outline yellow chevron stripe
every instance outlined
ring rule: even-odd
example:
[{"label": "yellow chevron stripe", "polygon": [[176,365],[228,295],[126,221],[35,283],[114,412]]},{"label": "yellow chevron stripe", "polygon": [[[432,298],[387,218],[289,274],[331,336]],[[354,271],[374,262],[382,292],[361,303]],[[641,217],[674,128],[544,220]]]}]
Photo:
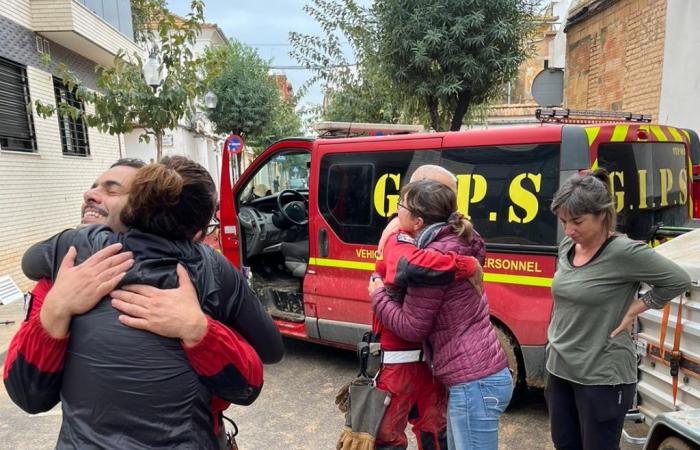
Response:
[{"label": "yellow chevron stripe", "polygon": [[[545,287],[551,287],[552,282],[552,278],[502,274],[488,273],[484,273],[484,281],[509,284],[523,285]],[[329,267],[351,269],[358,270],[373,271],[375,267],[374,263],[334,259],[318,258],[309,258],[309,264],[324,267]]]},{"label": "yellow chevron stripe", "polygon": [[589,128],[585,128],[586,133],[588,137],[589,144],[589,148],[595,140],[599,133],[601,128],[599,127],[587,127]]},{"label": "yellow chevron stripe", "polygon": [[626,138],[628,133],[629,127],[629,125],[617,125],[614,129],[611,140],[611,142],[621,142],[625,141]]},{"label": "yellow chevron stripe", "polygon": [[671,135],[674,141],[681,142],[683,142],[683,138],[682,137],[676,128],[672,127],[667,127],[667,129]]},{"label": "yellow chevron stripe", "polygon": [[687,140],[688,141],[686,141],[689,145],[691,141],[690,135],[688,131],[684,129],[682,129],[682,131]]},{"label": "yellow chevron stripe", "polygon": [[666,142],[669,140],[668,139],[661,129],[660,126],[654,125],[650,127],[651,131],[660,143],[661,142]]},{"label": "yellow chevron stripe", "polygon": [[591,170],[596,170],[598,167],[598,162],[597,157],[596,159],[591,166]]}]

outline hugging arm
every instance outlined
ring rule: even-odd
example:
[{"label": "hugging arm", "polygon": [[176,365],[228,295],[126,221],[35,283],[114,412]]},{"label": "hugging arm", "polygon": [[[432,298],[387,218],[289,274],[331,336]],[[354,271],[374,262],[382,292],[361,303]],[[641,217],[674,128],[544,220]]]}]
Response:
[{"label": "hugging arm", "polygon": [[24,274],[30,279],[37,281],[44,278],[54,280],[64,256],[65,256],[73,242],[76,230],[72,229],[68,229],[44,241],[34,244],[24,253],[21,264]]},{"label": "hugging arm", "polygon": [[401,338],[414,342],[421,342],[427,338],[432,331],[434,322],[441,307],[446,286],[423,286],[421,287],[408,287],[402,303],[395,301],[383,287],[375,290],[371,295],[374,312],[377,318]]},{"label": "hugging arm", "polygon": [[202,381],[217,396],[227,401],[241,405],[250,404],[258,397],[263,384],[263,370],[262,363],[275,363],[282,359],[284,349],[281,336],[274,323],[239,272],[222,256],[217,253],[219,259],[220,279],[223,280],[221,295],[227,302],[224,309],[225,314],[214,318],[207,317],[207,332],[201,341],[193,346],[184,346],[190,362]]},{"label": "hugging arm", "polygon": [[63,371],[63,365],[69,337],[55,338],[49,335],[43,327],[40,321],[39,316],[45,297],[51,287],[50,281],[44,279],[37,284],[33,290],[27,318],[13,338],[9,346],[4,366],[3,380],[8,394],[15,404],[28,413],[33,414],[47,411],[59,403]]}]

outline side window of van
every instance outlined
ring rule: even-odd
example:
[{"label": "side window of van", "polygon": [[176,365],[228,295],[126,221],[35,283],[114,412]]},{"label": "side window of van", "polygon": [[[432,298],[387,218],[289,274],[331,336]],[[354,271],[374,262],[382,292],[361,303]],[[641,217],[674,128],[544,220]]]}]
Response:
[{"label": "side window of van", "polygon": [[443,151],[441,165],[452,171],[458,178],[458,209],[470,218],[476,229],[489,244],[542,245],[551,246],[556,245],[557,226],[556,218],[549,210],[553,196],[559,185],[559,144],[540,144],[538,145],[485,147],[449,149]]},{"label": "side window of van", "polygon": [[598,152],[598,164],[609,171],[612,190],[618,216],[618,230],[628,235],[631,239],[649,240],[660,223],[669,226],[682,226],[688,219],[688,169],[684,144],[639,142],[637,143],[609,143],[600,145]]},{"label": "side window of van", "polygon": [[365,226],[371,223],[371,200],[360,187],[369,184],[372,178],[372,166],[368,164],[337,164],[330,167],[329,174],[329,180],[335,181],[328,184],[327,195],[327,204],[330,214],[338,223],[353,226]]},{"label": "side window of van", "polygon": [[[400,188],[414,156],[414,151],[400,151],[398,152],[361,152],[329,154],[322,159],[319,183],[319,209],[325,220],[340,239],[347,243],[367,245],[376,245],[387,223],[387,219],[396,209]],[[426,154],[430,152],[415,152]]]},{"label": "side window of van", "polygon": [[416,168],[424,164],[436,164],[445,167],[458,177],[458,209],[472,220],[476,229],[488,243],[556,246],[557,227],[556,218],[549,210],[552,198],[558,187],[559,175],[559,144],[541,144],[523,146],[475,147],[435,150],[339,153],[327,155],[322,159],[319,186],[319,209],[327,223],[345,243],[376,245],[389,217],[396,211],[400,188],[407,183],[410,176]]}]

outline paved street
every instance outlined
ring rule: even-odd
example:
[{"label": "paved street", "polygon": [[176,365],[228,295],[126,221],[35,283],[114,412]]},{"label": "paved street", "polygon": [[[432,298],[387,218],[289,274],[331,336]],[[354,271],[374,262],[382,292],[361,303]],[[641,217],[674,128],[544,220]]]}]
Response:
[{"label": "paved street", "polygon": [[[266,385],[260,398],[252,407],[234,407],[229,410],[228,415],[235,419],[240,429],[239,443],[241,450],[279,450],[300,449],[319,450],[334,449],[337,436],[344,420],[333,403],[336,390],[355,374],[354,353],[296,341],[287,340],[287,353],[282,363],[266,367]],[[53,448],[61,419],[60,408],[35,416],[26,414],[14,406],[3,389],[0,393],[0,450],[41,450]],[[501,449],[553,449],[548,436],[547,418],[541,391],[534,391],[527,394],[523,400],[509,409],[502,422]],[[0,330],[4,350],[8,329]],[[640,450],[640,447],[625,445],[623,450]],[[409,449],[416,450],[416,445],[413,441]]]}]

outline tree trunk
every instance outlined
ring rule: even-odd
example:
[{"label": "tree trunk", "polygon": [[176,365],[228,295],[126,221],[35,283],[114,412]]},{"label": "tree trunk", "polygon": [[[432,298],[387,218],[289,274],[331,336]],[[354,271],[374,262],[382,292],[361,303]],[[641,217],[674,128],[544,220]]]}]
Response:
[{"label": "tree trunk", "polygon": [[156,158],[155,162],[157,163],[161,161],[162,156],[163,136],[163,132],[156,132],[155,135],[156,139],[156,143],[157,149]]},{"label": "tree trunk", "polygon": [[440,122],[438,110],[438,101],[436,97],[429,95],[426,98],[429,114],[431,126],[434,131],[440,131]]},{"label": "tree trunk", "polygon": [[469,108],[471,100],[471,94],[468,90],[463,90],[458,96],[458,101],[454,112],[453,117],[451,122],[450,131],[460,131],[463,121],[463,119]]}]

